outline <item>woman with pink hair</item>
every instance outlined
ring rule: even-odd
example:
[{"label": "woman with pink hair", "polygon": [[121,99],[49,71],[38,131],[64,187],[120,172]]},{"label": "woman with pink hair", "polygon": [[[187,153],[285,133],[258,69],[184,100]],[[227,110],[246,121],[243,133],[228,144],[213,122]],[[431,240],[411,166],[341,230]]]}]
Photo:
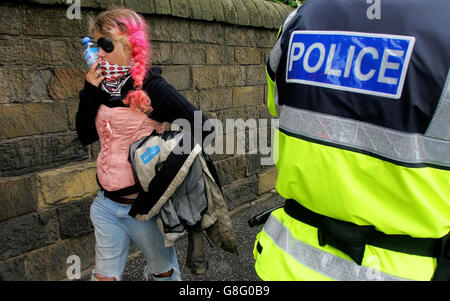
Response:
[{"label": "woman with pink hair", "polygon": [[[96,259],[95,268],[92,274],[92,280],[120,280],[127,260],[131,239],[138,246],[147,260],[145,275],[147,280],[151,273],[153,280],[181,280],[175,247],[165,248],[163,236],[156,224],[156,217],[144,222],[135,219],[129,215],[130,210],[137,198],[143,197],[144,193],[134,178],[132,168],[128,160],[130,144],[154,132],[162,133],[165,122],[172,122],[177,119],[185,119],[194,125],[194,112],[198,110],[173,87],[161,77],[159,68],[152,67],[150,62],[151,46],[148,39],[148,25],[142,16],[127,8],[109,8],[98,15],[91,25],[91,31],[98,46],[99,61],[92,65],[86,76],[84,89],[80,91],[80,99],[78,111],[76,115],[76,130],[81,143],[86,146],[100,139],[101,148],[97,158],[97,179],[100,190],[91,207],[90,214],[94,229],[96,241]],[[202,114],[204,123],[207,118]]]}]

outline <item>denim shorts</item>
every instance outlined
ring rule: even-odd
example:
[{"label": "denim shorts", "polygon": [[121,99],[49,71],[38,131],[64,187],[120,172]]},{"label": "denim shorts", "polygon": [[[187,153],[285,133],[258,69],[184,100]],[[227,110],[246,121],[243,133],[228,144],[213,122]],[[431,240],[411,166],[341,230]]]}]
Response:
[{"label": "denim shorts", "polygon": [[95,280],[94,273],[110,278],[114,277],[118,280],[121,280],[128,256],[131,239],[141,251],[148,262],[144,271],[144,277],[148,280],[151,274],[157,275],[169,271],[173,269],[172,276],[163,278],[153,277],[154,280],[176,281],[181,280],[176,252],[174,247],[164,248],[164,238],[156,223],[156,217],[144,222],[135,219],[128,215],[131,205],[119,204],[104,196],[101,190],[90,207],[90,217],[94,227],[96,241],[95,248],[95,268],[90,279]]}]

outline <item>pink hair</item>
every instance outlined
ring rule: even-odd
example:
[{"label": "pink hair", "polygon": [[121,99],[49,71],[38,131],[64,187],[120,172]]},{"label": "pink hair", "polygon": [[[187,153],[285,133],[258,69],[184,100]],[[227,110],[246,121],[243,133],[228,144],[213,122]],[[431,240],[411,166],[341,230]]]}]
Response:
[{"label": "pink hair", "polygon": [[124,100],[124,104],[129,105],[132,109],[141,111],[145,113],[150,113],[152,110],[150,96],[142,89],[143,85],[143,81],[147,72],[151,65],[149,57],[150,57],[151,46],[148,37],[148,26],[143,18],[136,14],[139,19],[135,20],[134,18],[122,19],[118,21],[127,27],[127,34],[131,49],[134,63],[132,67],[131,74],[135,84],[133,86],[135,90],[129,92],[127,96]]}]

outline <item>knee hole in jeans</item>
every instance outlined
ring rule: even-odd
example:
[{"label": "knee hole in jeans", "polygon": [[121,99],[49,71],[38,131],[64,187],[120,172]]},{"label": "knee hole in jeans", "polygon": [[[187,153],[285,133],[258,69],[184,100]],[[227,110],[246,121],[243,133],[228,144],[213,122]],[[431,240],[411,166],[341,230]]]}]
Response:
[{"label": "knee hole in jeans", "polygon": [[155,277],[160,278],[172,277],[174,271],[172,268],[170,271],[158,274],[159,275],[151,274]]},{"label": "knee hole in jeans", "polygon": [[108,277],[95,273],[94,274],[95,280],[100,281],[117,281],[116,277]]}]

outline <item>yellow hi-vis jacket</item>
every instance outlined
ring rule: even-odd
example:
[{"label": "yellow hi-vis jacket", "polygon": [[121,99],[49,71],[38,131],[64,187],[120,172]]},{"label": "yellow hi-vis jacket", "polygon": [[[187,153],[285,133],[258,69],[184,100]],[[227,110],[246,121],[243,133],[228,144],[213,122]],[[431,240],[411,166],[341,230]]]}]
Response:
[{"label": "yellow hi-vis jacket", "polygon": [[276,189],[287,201],[285,207],[273,211],[256,240],[254,250],[256,273],[264,280],[416,280],[447,279],[450,262],[450,113],[450,20],[448,16],[450,2],[446,0],[421,1],[401,0],[383,0],[382,22],[366,17],[368,6],[364,1],[336,0],[316,0],[307,2],[288,16],[279,33],[278,40],[271,52],[267,67],[269,113],[279,120],[279,127],[275,131],[273,156],[278,172]]}]

